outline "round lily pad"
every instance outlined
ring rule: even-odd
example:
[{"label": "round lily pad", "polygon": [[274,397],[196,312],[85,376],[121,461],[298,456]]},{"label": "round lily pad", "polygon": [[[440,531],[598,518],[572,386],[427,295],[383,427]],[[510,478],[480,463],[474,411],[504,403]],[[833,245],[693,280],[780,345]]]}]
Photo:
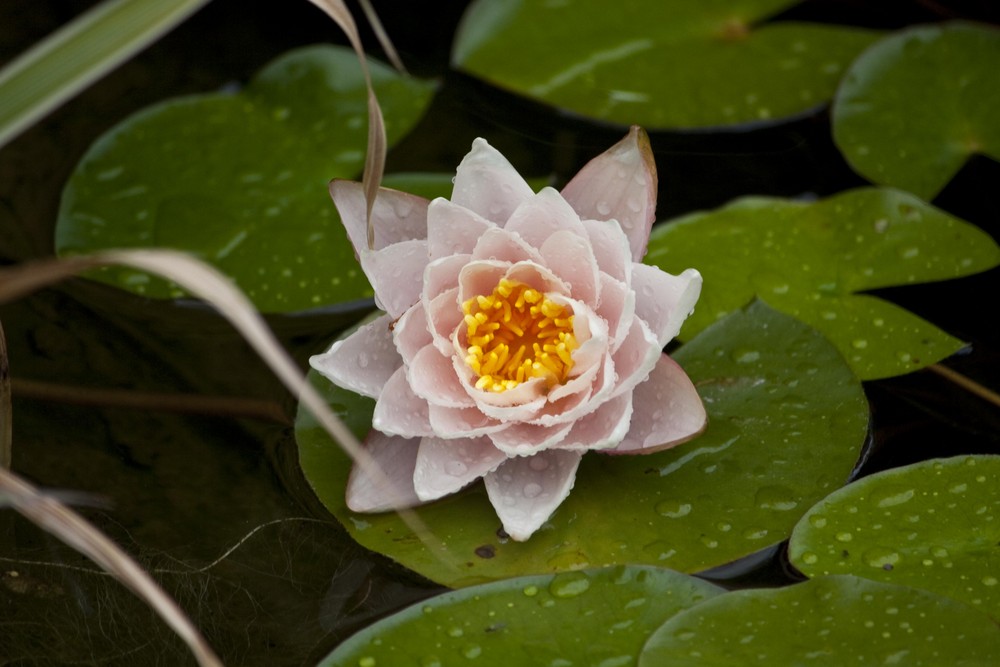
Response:
[{"label": "round lily pad", "polygon": [[470,662],[478,666],[543,665],[633,665],[648,635],[670,616],[724,591],[710,583],[668,570],[636,566],[618,567],[560,574],[509,579],[447,593],[410,607],[352,636],[319,664],[323,667],[338,665],[422,665],[427,667]]},{"label": "round lily pad", "polygon": [[653,231],[645,261],[672,273],[694,265],[704,276],[704,289],[694,314],[685,323],[680,339],[689,339],[710,324],[757,297],[823,332],[835,344],[860,379],[868,380],[904,374],[937,362],[960,349],[964,343],[910,312],[878,298],[859,293],[878,288],[956,278],[986,270],[1000,264],[1000,249],[988,234],[908,194],[887,188],[859,188],[811,204],[780,199],[742,198],[714,211],[696,213],[661,225]]},{"label": "round lily pad", "polygon": [[1000,88],[997,84],[997,73],[1000,69],[1000,30],[983,25],[956,22],[937,25],[912,27],[889,36],[875,44],[852,64],[836,96],[832,111],[834,140],[854,169],[874,183],[896,186],[930,201],[953,178],[971,154],[978,153],[1000,160]]},{"label": "round lily pad", "polygon": [[968,603],[1000,619],[1000,456],[970,456],[928,461],[875,474],[834,492],[807,512],[793,532],[789,550],[790,560],[806,575],[851,574],[877,580],[918,587]]},{"label": "round lily pad", "polygon": [[[265,67],[242,92],[192,96],[171,100],[136,113],[101,137],[84,156],[64,189],[56,231],[56,250],[62,256],[113,248],[168,247],[190,251],[230,275],[262,312],[290,312],[358,299],[372,294],[327,193],[327,182],[333,177],[356,178],[363,168],[367,124],[366,89],[355,54],[348,49],[316,45],[290,52]],[[432,97],[433,84],[406,77],[372,61],[372,78],[384,114],[390,143],[398,140],[416,124]],[[167,299],[184,295],[178,287],[128,268],[107,268],[96,274],[97,278],[144,296]]]},{"label": "round lily pad", "polygon": [[451,57],[456,67],[504,88],[587,117],[624,124],[639,124],[649,128],[694,128],[767,122],[805,112],[829,101],[848,63],[880,34],[854,27],[790,22],[766,22],[769,17],[797,4],[798,0],[717,0],[698,2],[683,0],[642,0],[609,6],[604,0],[578,0],[558,2],[543,0],[480,0],[472,4],[464,15]]},{"label": "round lily pad", "polygon": [[[835,349],[822,334],[758,302],[707,329],[674,355],[698,387],[709,415],[708,430],[692,442],[652,455],[614,456],[591,453],[584,457],[571,495],[527,542],[512,542],[499,533],[500,523],[481,483],[415,510],[417,515],[444,546],[442,550],[429,550],[395,514],[355,514],[346,508],[344,494],[351,463],[305,410],[300,410],[295,428],[301,466],[318,497],[360,544],[387,555],[431,579],[455,587],[512,576],[547,573],[623,563],[653,564],[687,572],[701,571],[759,551],[785,539],[806,509],[848,479],[867,433],[868,409],[861,387]],[[310,378],[361,435],[370,428],[372,401],[338,388],[314,374]]]},{"label": "round lily pad", "polygon": [[653,633],[640,656],[639,667],[703,667],[707,665],[815,665],[819,667],[906,665],[910,667],[949,665],[992,665],[1000,662],[1000,629],[989,617],[961,603],[925,591],[848,576],[822,577],[782,589],[746,590],[720,595],[673,617]]}]

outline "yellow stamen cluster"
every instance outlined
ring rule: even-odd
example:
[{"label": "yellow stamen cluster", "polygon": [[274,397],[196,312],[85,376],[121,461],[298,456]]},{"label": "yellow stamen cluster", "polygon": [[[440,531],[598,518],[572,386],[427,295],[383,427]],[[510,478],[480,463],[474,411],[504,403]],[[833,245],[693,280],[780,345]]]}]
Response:
[{"label": "yellow stamen cluster", "polygon": [[540,292],[520,282],[502,278],[491,295],[471,298],[463,304],[468,344],[465,362],[479,377],[475,387],[482,390],[501,392],[511,389],[523,382],[538,377],[545,378],[547,388],[565,382],[574,363],[571,354],[578,346],[573,330],[573,314],[569,308],[556,304]]}]

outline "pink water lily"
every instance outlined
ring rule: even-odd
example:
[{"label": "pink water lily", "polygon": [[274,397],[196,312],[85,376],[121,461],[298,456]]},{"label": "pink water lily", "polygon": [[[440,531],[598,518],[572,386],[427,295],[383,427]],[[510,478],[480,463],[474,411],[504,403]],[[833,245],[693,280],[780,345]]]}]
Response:
[{"label": "pink water lily", "polygon": [[[585,166],[560,192],[548,187],[535,194],[507,160],[481,138],[458,167],[451,199],[426,199],[382,188],[373,209],[374,249],[368,249],[365,200],[360,183],[333,181],[330,191],[384,314],[311,360],[311,366],[340,386],[377,399],[371,433],[364,444],[396,488],[391,497],[414,505],[453,493],[481,477],[506,533],[522,541],[542,526],[572,489],[580,459],[588,449],[622,455],[653,452],[687,441],[705,427],[706,414],[698,394],[683,370],[661,351],[693,309],[701,288],[701,274],[690,268],[677,277],[641,263],[654,217],[657,176],[647,136],[635,127],[626,138]],[[357,512],[386,511],[389,495],[355,465],[347,489],[347,506]]]}]

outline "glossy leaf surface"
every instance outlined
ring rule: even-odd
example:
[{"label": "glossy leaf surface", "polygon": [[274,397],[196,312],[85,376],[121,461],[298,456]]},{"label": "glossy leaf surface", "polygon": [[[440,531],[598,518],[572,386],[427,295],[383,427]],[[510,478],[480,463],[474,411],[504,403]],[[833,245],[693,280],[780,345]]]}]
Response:
[{"label": "glossy leaf surface", "polygon": [[846,576],[824,577],[784,588],[737,591],[717,597],[670,619],[653,634],[640,656],[639,667],[667,665],[674,667],[749,664],[839,666],[845,665],[876,666],[897,664],[910,666],[963,665],[991,665],[1000,660],[1000,629],[985,615],[958,602],[923,591]]},{"label": "glossy leaf surface", "polygon": [[834,140],[854,169],[873,182],[898,187],[930,201],[960,169],[972,153],[979,153],[1000,160],[1000,88],[997,84],[997,73],[1000,69],[1000,29],[967,23],[948,24],[912,27],[877,42],[851,66],[836,96],[832,112]]},{"label": "glossy leaf surface", "polygon": [[479,0],[466,11],[451,56],[456,66],[499,86],[583,116],[627,125],[639,124],[649,128],[689,128],[765,122],[797,114],[828,102],[849,62],[879,35],[875,32],[849,27],[766,20],[799,2],[795,0],[714,0],[707,2],[637,0],[609,5],[602,0],[568,0],[560,3],[541,0]]},{"label": "glossy leaf surface", "polygon": [[832,574],[852,574],[870,579],[918,587],[968,603],[1000,620],[1000,456],[974,456],[932,460],[875,474],[835,492],[810,509],[794,530],[788,553],[793,565],[809,576]]},{"label": "glossy leaf surface", "polygon": [[445,665],[469,662],[476,665],[503,667],[511,665],[629,665],[634,663],[648,635],[670,616],[724,591],[712,584],[668,570],[635,566],[621,566],[605,569],[509,579],[447,593],[412,606],[352,636],[319,664],[323,666],[346,665]]},{"label": "glossy leaf surface", "polygon": [[[372,295],[327,192],[327,182],[333,177],[356,178],[364,164],[366,110],[364,82],[355,55],[347,49],[315,45],[286,54],[263,69],[243,92],[210,94],[170,100],[128,118],[96,142],[81,161],[64,191],[56,233],[57,252],[64,255],[127,247],[168,247],[192,252],[232,277],[261,311],[269,312],[297,311]],[[431,97],[432,84],[402,77],[373,61],[372,74],[391,141],[400,139],[419,119]],[[104,281],[157,299],[181,296],[179,288],[130,269],[106,269],[99,274]]]},{"label": "glossy leaf surface", "polygon": [[756,298],[819,329],[834,343],[859,377],[867,380],[903,374],[933,364],[960,349],[963,343],[930,323],[893,304],[859,292],[878,288],[956,278],[985,270],[1000,264],[1000,248],[986,233],[903,192],[887,189],[864,188],[846,192],[812,204],[779,199],[743,198],[714,211],[697,213],[667,223],[654,229],[645,261],[672,273],[693,265],[703,273],[706,282],[694,315],[686,321],[680,338],[688,339],[716,320]]},{"label": "glossy leaf surface", "polygon": [[[700,389],[709,415],[708,431],[691,442],[660,453],[643,456],[608,456],[592,452],[583,458],[572,494],[528,542],[518,543],[499,537],[500,523],[480,483],[415,511],[448,550],[445,554],[429,552],[393,514],[356,514],[346,510],[344,492],[351,463],[302,410],[295,426],[302,469],[320,499],[362,545],[385,554],[433,580],[457,587],[499,578],[622,563],[648,563],[692,573],[732,561],[784,540],[804,510],[847,480],[866,435],[868,410],[860,385],[833,347],[817,332],[759,303],[713,326],[673,355]],[[372,402],[335,387],[313,373],[313,381],[329,397],[332,407],[362,435],[370,426]]]}]

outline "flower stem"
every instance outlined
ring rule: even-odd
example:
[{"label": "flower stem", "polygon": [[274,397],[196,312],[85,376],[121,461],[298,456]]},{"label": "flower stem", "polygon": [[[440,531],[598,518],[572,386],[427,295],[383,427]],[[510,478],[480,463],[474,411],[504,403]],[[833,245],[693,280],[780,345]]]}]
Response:
[{"label": "flower stem", "polygon": [[1000,408],[1000,394],[957,372],[947,367],[940,364],[931,364],[927,369],[950,381],[969,392],[994,405]]}]

